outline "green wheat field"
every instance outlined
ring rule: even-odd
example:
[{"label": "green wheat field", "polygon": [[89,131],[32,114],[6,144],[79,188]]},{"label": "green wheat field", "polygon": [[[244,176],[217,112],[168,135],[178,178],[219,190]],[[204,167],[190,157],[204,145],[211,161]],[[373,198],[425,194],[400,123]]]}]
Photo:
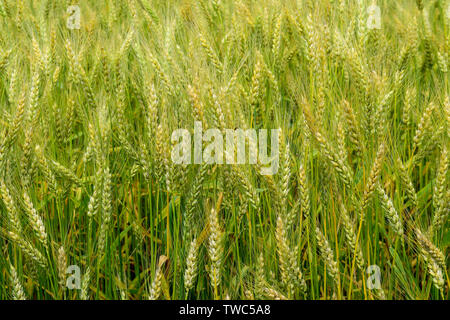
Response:
[{"label": "green wheat field", "polygon": [[[450,105],[449,94],[450,0],[389,0],[79,0],[0,0],[0,300],[19,299],[171,299],[284,299],[307,300],[449,299],[449,170]],[[279,171],[273,175],[261,175],[261,164],[176,164],[171,157],[173,132],[181,127],[193,133],[195,123],[201,123],[204,129],[279,129]]]}]

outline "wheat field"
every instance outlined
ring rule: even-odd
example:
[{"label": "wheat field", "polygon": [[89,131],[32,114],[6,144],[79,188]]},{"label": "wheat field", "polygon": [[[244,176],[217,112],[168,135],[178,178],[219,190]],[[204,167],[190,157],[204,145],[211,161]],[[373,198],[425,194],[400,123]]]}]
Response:
[{"label": "wheat field", "polygon": [[[391,0],[108,0],[102,1],[0,0],[0,300],[19,299],[175,299],[284,299],[307,300],[449,299],[449,170],[450,105],[449,94],[450,0]],[[193,133],[195,122],[223,133],[227,129],[279,129],[278,170],[272,175],[261,174],[261,161],[251,164],[176,164],[172,159],[173,131],[183,128]]]}]

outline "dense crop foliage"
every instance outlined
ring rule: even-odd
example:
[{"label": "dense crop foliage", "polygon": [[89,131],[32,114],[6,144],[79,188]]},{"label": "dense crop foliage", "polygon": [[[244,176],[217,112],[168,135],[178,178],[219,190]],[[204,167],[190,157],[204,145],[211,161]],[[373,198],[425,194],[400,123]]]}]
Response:
[{"label": "dense crop foliage", "polygon": [[[450,105],[449,94],[449,1],[380,0],[375,2],[363,0],[108,0],[102,1],[0,0],[0,299],[448,299],[449,197]],[[172,160],[172,131],[181,128],[194,132],[194,123],[201,123],[204,129],[279,129],[279,169],[275,175],[261,175],[261,164],[175,164]],[[80,29],[75,25],[80,7]],[[374,3],[381,11],[369,10]]]}]

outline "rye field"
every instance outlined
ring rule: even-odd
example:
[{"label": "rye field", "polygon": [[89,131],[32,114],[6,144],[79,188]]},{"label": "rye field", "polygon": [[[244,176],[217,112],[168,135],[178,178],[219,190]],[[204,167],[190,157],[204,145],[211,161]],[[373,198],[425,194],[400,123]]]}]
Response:
[{"label": "rye field", "polygon": [[0,0],[0,300],[20,299],[165,300],[257,299],[336,300],[449,300],[450,193],[449,180],[450,96],[449,92],[450,0],[387,0],[82,0]]}]

